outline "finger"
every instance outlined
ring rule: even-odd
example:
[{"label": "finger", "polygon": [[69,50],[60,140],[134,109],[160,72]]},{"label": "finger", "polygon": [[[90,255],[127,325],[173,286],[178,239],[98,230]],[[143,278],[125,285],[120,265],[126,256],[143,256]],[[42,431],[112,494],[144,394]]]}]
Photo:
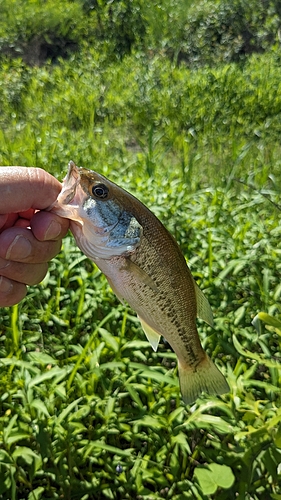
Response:
[{"label": "finger", "polygon": [[19,212],[18,216],[19,215],[22,218],[30,220],[34,214],[34,209],[31,208],[31,209]]},{"label": "finger", "polygon": [[20,219],[17,219],[14,225],[14,227],[29,228],[30,228],[30,220],[28,219],[18,218]]},{"label": "finger", "polygon": [[21,283],[28,285],[34,285],[40,283],[47,273],[48,267],[47,263],[34,264],[9,261],[0,258],[0,275],[8,279]]},{"label": "finger", "polygon": [[8,218],[8,214],[4,214],[0,215],[0,228],[4,227],[4,226],[6,223]]},{"label": "finger", "polygon": [[18,262],[33,263],[35,264],[50,261],[60,250],[61,244],[61,240],[55,241],[47,241],[41,242],[37,240],[30,229],[28,229],[17,227],[13,227],[5,230],[0,236],[0,257],[3,259],[10,260]]},{"label": "finger", "polygon": [[0,232],[1,232],[5,229],[14,225],[14,224],[18,218],[18,214],[14,213],[10,213],[12,214],[6,214],[0,215]]},{"label": "finger", "polygon": [[61,183],[47,172],[39,168],[15,167],[0,167],[0,193],[1,207],[0,214],[24,211],[31,208],[38,209],[44,209],[50,206],[56,199],[61,189]]},{"label": "finger", "polygon": [[31,218],[30,224],[32,231],[34,235],[39,241],[54,240],[62,239],[66,234],[69,228],[69,220],[60,217],[50,212],[39,211]]},{"label": "finger", "polygon": [[27,288],[24,284],[16,282],[17,281],[10,280],[4,277],[0,277],[0,307],[9,307],[14,305],[18,303],[25,297],[27,292]]}]

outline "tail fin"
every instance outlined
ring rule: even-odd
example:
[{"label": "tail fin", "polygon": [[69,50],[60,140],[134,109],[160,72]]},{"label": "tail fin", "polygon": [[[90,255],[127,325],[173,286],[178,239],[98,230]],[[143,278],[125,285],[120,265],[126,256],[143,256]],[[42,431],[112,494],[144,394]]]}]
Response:
[{"label": "tail fin", "polygon": [[179,377],[182,396],[185,404],[192,404],[203,391],[209,394],[215,394],[219,395],[224,393],[229,392],[229,387],[225,378],[208,356],[206,355],[202,362],[197,366],[195,370],[190,367],[186,367],[179,363]]}]

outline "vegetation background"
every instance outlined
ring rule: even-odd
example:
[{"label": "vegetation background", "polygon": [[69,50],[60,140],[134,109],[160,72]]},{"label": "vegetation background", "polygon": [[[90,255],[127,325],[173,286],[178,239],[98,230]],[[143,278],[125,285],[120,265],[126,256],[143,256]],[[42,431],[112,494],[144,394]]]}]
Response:
[{"label": "vegetation background", "polygon": [[64,241],[61,253],[50,263],[48,275],[18,306],[0,310],[0,500],[91,499],[198,499],[281,500],[281,361],[280,282],[281,78],[281,9],[279,0],[216,0],[212,1],[164,0],[0,0],[0,164],[42,167],[62,179],[70,159],[85,167],[96,169],[143,200],[176,237],[195,277],[211,303],[215,318],[214,330],[198,322],[202,343],[228,379],[232,392],[221,397],[202,397],[189,407],[183,405],[179,392],[175,355],[164,341],[153,354],[132,311],[118,302],[98,268],[78,251],[70,234]]}]

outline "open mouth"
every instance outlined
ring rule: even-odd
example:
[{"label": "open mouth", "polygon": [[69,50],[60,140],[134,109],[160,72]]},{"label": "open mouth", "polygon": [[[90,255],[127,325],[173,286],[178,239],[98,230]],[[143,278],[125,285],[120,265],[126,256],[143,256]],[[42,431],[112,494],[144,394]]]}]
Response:
[{"label": "open mouth", "polygon": [[80,173],[78,168],[73,161],[70,161],[68,165],[68,171],[66,176],[63,181],[62,185],[62,189],[58,196],[57,200],[50,206],[48,207],[47,211],[55,211],[58,215],[65,216],[63,213],[63,206],[70,205],[73,201],[75,197],[80,181]]},{"label": "open mouth", "polygon": [[80,174],[78,168],[73,161],[70,161],[68,167],[68,171],[66,176],[63,182],[62,190],[58,197],[57,202],[64,205],[71,203],[76,193],[76,189],[80,182]]}]

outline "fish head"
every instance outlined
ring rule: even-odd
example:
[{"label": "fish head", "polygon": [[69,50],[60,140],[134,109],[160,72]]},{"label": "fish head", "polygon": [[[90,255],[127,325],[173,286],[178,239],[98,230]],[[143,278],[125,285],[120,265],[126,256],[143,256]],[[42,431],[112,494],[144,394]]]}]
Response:
[{"label": "fish head", "polygon": [[125,208],[126,195],[130,196],[124,190],[96,172],[82,167],[78,167],[71,161],[68,167],[68,171],[62,185],[62,189],[55,203],[49,209],[55,213],[72,221],[70,226],[79,247],[87,256],[94,260],[99,259],[110,259],[114,257],[131,255],[141,243],[142,227],[130,211]]}]

